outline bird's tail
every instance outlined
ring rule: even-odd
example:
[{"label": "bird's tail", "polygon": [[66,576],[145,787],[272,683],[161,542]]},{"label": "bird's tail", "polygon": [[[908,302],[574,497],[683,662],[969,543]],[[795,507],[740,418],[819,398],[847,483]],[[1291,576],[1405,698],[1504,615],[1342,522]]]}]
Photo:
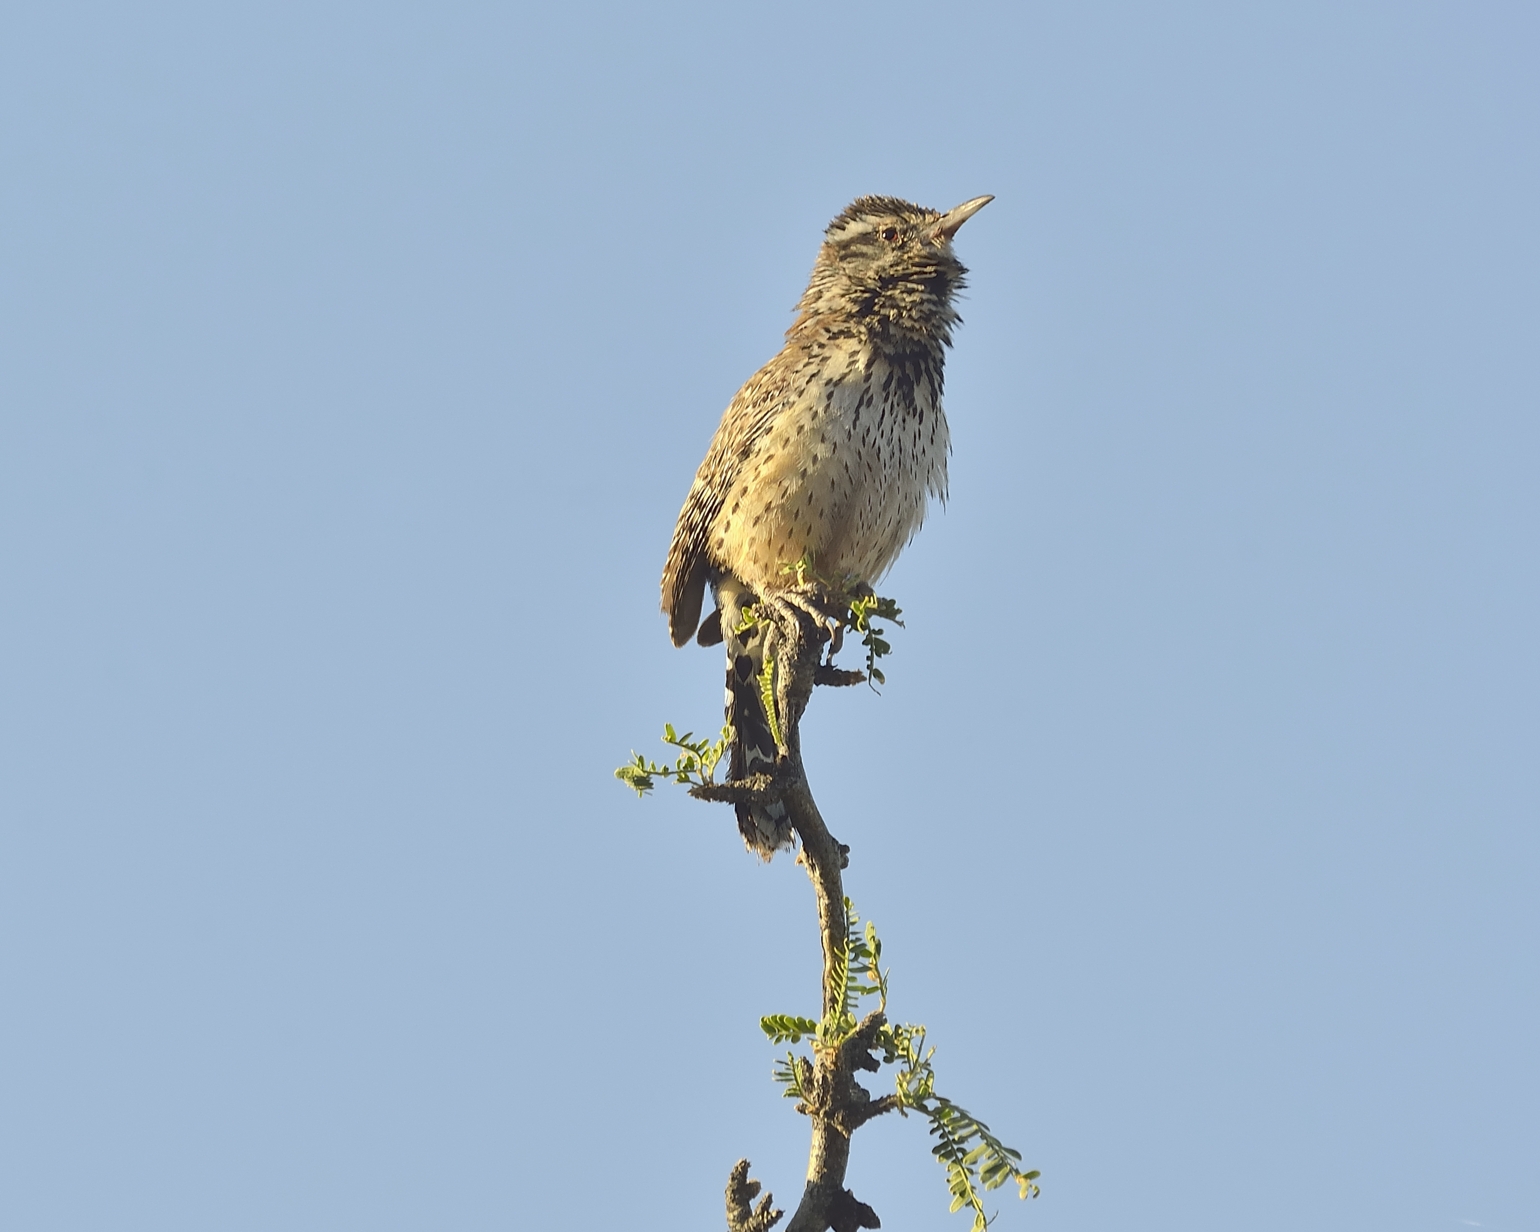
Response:
[{"label": "bird's tail", "polygon": [[[743,630],[743,608],[755,602],[754,594],[729,577],[716,585],[726,659],[726,717],[733,730],[727,780],[738,780],[757,773],[774,773],[779,752],[774,720],[769,716],[775,706],[772,689],[768,711],[763,684],[767,622],[762,620]],[[766,861],[792,845],[793,834],[786,808],[779,800],[761,804],[735,804],[740,833],[749,849]]]}]

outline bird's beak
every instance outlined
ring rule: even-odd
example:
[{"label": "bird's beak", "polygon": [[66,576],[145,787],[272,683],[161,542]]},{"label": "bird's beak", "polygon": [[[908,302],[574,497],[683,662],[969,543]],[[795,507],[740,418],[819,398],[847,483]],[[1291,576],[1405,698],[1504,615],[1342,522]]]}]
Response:
[{"label": "bird's beak", "polygon": [[933,234],[938,238],[951,239],[964,223],[987,204],[994,199],[992,195],[984,195],[972,199],[956,207],[944,215],[935,225]]}]

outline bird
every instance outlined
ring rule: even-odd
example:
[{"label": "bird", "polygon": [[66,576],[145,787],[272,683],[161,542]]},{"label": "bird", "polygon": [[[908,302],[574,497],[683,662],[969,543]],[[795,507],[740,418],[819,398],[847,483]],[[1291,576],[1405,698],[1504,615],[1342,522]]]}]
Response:
[{"label": "bird", "polygon": [[[662,603],[674,645],[727,643],[728,781],[775,768],[778,745],[758,687],[764,659],[764,622],[744,621],[744,610],[792,591],[809,575],[847,594],[875,585],[920,528],[932,498],[945,502],[950,436],[942,405],[944,359],[960,317],[954,305],[968,273],[952,249],[961,226],[994,198],[984,194],[941,213],[889,195],[858,197],[828,224],[811,275],[779,352],[744,384],[726,408],[678,516],[662,578]],[[793,832],[782,804],[735,804],[739,829],[748,848],[765,860],[792,844]],[[703,623],[700,616],[708,586],[716,604]]]}]

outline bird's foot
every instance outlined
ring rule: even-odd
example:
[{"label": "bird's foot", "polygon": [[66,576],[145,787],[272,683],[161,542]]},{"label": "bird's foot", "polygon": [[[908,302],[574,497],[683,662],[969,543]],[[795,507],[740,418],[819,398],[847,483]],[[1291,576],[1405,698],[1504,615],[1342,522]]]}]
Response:
[{"label": "bird's foot", "polygon": [[809,582],[796,589],[777,592],[767,597],[767,601],[779,617],[801,624],[804,616],[811,621],[817,631],[818,641],[830,644],[830,659],[842,642],[846,605],[832,595],[828,587],[818,582]]}]

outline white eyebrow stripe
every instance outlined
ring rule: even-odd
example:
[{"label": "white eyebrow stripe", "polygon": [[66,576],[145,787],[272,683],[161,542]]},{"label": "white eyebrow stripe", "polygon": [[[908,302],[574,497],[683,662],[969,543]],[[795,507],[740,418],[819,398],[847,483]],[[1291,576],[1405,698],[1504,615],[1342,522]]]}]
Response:
[{"label": "white eyebrow stripe", "polygon": [[828,238],[849,238],[860,234],[874,232],[877,226],[876,221],[862,218],[848,221],[837,229],[831,227]]}]

